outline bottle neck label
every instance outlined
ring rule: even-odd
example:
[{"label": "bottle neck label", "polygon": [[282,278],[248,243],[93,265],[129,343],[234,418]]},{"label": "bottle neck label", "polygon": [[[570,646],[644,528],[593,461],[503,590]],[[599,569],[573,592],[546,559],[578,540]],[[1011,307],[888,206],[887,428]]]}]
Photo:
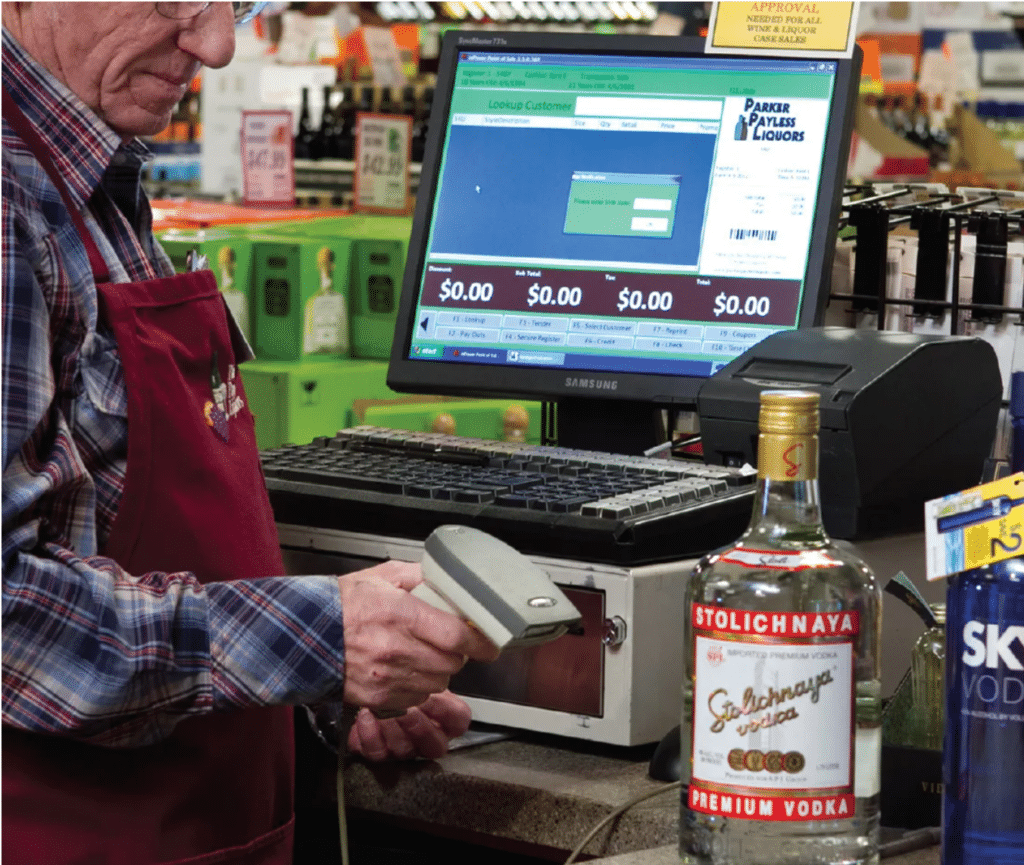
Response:
[{"label": "bottle neck label", "polygon": [[786,553],[775,550],[761,550],[745,547],[735,547],[721,554],[717,560],[738,565],[742,567],[763,570],[797,571],[801,570],[840,567],[843,563],[826,552],[808,550],[792,553]]},{"label": "bottle neck label", "polygon": [[691,619],[694,641],[694,671],[692,777],[686,802],[692,811],[772,822],[854,818],[854,707],[853,690],[854,642],[860,627],[856,611],[820,613],[732,610],[705,604],[692,604]]},{"label": "bottle neck label", "polygon": [[758,474],[760,478],[787,482],[816,480],[818,476],[818,436],[769,434],[763,433],[759,435],[758,448]]}]

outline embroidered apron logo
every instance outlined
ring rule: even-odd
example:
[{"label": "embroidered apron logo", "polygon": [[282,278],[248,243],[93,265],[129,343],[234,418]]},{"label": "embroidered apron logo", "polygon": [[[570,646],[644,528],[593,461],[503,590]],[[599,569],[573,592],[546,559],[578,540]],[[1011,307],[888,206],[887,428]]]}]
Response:
[{"label": "embroidered apron logo", "polygon": [[228,368],[227,383],[220,376],[217,351],[212,356],[210,373],[211,399],[204,403],[204,415],[206,422],[223,442],[228,443],[230,436],[228,421],[238,413],[242,406],[242,399],[237,390],[237,367],[231,363]]}]

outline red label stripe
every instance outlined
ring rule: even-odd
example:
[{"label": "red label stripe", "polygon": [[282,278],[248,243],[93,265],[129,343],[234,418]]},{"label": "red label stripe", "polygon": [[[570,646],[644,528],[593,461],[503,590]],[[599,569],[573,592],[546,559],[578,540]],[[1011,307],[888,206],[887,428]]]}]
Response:
[{"label": "red label stripe", "polygon": [[739,610],[695,603],[691,609],[692,625],[696,631],[749,635],[761,637],[788,638],[832,638],[853,636],[859,632],[859,614],[856,610],[816,613],[801,613]]},{"label": "red label stripe", "polygon": [[765,796],[726,793],[703,789],[697,783],[690,783],[688,795],[688,803],[691,810],[709,814],[764,821],[780,822],[845,819],[854,817],[854,794],[803,797],[787,795]]}]

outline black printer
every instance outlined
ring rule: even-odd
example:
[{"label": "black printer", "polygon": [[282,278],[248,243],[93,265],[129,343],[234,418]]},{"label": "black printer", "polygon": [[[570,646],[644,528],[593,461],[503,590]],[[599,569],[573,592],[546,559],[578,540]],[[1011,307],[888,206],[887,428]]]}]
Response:
[{"label": "black printer", "polygon": [[836,327],[821,327],[778,332],[768,337],[707,379],[697,398],[705,461],[728,465],[756,464],[760,391],[777,388],[811,389],[820,393],[820,487],[825,529],[836,538],[855,539],[922,530],[924,502],[978,484],[994,440],[1003,392],[998,361],[993,347],[981,338],[927,335]]}]

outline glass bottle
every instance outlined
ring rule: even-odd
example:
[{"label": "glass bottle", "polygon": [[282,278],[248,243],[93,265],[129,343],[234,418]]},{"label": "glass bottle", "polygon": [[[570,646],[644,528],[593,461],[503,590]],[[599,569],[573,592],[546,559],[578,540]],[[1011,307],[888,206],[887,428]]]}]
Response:
[{"label": "glass bottle", "polygon": [[947,719],[943,751],[942,842],[942,865],[1001,865],[1024,862],[1024,644],[1024,557],[1013,558],[951,576],[947,588],[947,655],[946,673]]},{"label": "glass bottle", "polygon": [[418,104],[413,126],[411,146],[411,154],[412,162],[421,163],[424,155],[431,108],[434,91],[432,87],[426,87],[423,91],[421,99]]},{"label": "glass bottle", "polygon": [[880,808],[881,690],[879,657],[881,589],[872,572],[848,544],[834,543],[822,526],[817,476],[819,397],[814,391],[762,391],[759,420],[758,485],[751,525],[736,543],[705,556],[693,571],[687,590],[682,731],[681,861],[687,865],[773,865],[780,863],[877,863]]},{"label": "glass bottle", "polygon": [[380,105],[378,110],[380,114],[393,115],[400,113],[400,105],[395,99],[393,91],[391,87],[383,87],[381,93]]},{"label": "glass bottle", "polygon": [[336,158],[336,132],[334,112],[331,102],[332,87],[326,84],[323,88],[323,106],[319,128],[317,132],[313,158]]},{"label": "glass bottle", "polygon": [[911,713],[912,744],[918,747],[934,750],[941,750],[945,723],[945,632],[946,610],[945,604],[929,604],[937,624],[925,630],[915,643],[911,655]]},{"label": "glass bottle", "polygon": [[936,96],[934,103],[934,108],[929,112],[930,134],[932,145],[932,161],[937,168],[949,161],[951,137],[946,126],[945,113],[942,96]]},{"label": "glass bottle", "polygon": [[310,159],[315,133],[312,124],[311,114],[309,106],[309,87],[303,87],[301,93],[301,104],[297,130],[294,143],[294,158],[299,159]]},{"label": "glass bottle", "polygon": [[352,86],[344,86],[341,90],[341,99],[335,109],[335,127],[336,131],[335,148],[337,158],[349,160],[353,159],[355,119],[355,106]]}]

